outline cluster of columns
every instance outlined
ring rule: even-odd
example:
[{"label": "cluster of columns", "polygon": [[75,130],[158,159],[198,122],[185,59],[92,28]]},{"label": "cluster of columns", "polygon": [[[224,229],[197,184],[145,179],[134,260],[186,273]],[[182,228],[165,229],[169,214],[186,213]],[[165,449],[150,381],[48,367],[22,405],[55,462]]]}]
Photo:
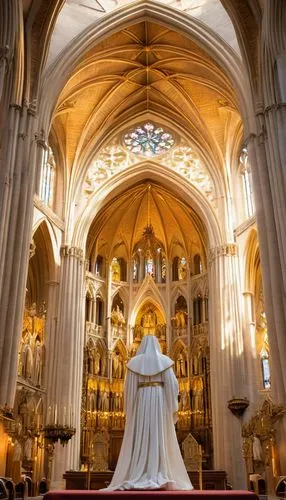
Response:
[{"label": "cluster of columns", "polygon": [[241,313],[239,295],[239,278],[237,248],[235,244],[231,243],[210,249],[209,261],[209,311],[210,317],[209,338],[210,352],[211,382],[212,415],[213,425],[214,469],[223,469],[227,468],[228,476],[234,488],[246,488],[246,474],[242,456],[241,423],[239,419],[231,413],[228,407],[228,401],[235,397],[248,397],[248,386],[245,373]]},{"label": "cluster of columns", "polygon": [[65,448],[57,444],[54,463],[53,478],[53,487],[63,487],[63,472],[71,469],[75,470],[79,468],[80,462],[80,429],[83,361],[85,326],[84,315],[85,293],[85,269],[82,249],[63,245],[61,249],[61,277],[59,288],[58,322],[55,340],[52,350],[53,355],[48,368],[50,376],[47,398],[47,406],[56,404],[58,409],[58,423],[63,424],[64,416],[62,412],[66,409],[71,413],[71,425],[76,428],[76,433]]}]

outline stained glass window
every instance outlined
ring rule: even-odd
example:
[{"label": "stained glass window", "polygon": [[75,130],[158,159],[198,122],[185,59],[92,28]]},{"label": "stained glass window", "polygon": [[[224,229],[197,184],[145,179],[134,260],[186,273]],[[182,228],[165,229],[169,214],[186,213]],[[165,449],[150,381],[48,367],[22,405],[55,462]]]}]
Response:
[{"label": "stained glass window", "polygon": [[56,166],[54,157],[52,149],[48,147],[44,155],[41,174],[40,197],[43,202],[51,206],[53,201],[53,193],[55,176],[55,172]]},{"label": "stained glass window", "polygon": [[123,140],[124,144],[130,152],[147,157],[159,155],[171,149],[175,143],[175,141],[171,133],[167,131],[162,127],[149,122],[138,126],[131,131],[125,134]]},{"label": "stained glass window", "polygon": [[263,385],[265,389],[270,389],[271,386],[270,381],[270,372],[269,361],[268,357],[264,357],[261,359],[262,369],[263,381]]},{"label": "stained glass window", "polygon": [[145,273],[151,275],[153,278],[154,276],[154,263],[153,259],[149,257],[146,261],[145,264]]}]

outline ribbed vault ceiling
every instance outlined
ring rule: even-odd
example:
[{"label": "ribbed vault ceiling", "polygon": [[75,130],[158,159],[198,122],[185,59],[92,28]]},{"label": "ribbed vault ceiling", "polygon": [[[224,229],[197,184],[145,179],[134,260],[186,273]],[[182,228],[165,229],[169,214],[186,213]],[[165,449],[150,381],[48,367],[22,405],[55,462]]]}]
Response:
[{"label": "ribbed vault ceiling", "polygon": [[65,87],[59,99],[53,123],[53,129],[66,152],[67,166],[81,165],[96,147],[122,126],[127,127],[129,123],[142,113],[152,116],[160,116],[161,120],[170,121],[181,130],[190,135],[201,150],[218,164],[225,153],[227,147],[225,131],[230,119],[229,113],[237,115],[237,103],[233,89],[227,77],[213,60],[196,44],[182,35],[158,24],[145,21],[125,29],[111,36],[86,54]]},{"label": "ribbed vault ceiling", "polygon": [[[52,63],[61,50],[86,28],[92,24],[99,21],[108,13],[119,9],[133,2],[130,0],[66,0],[60,13],[57,20],[52,37],[49,51],[48,64]],[[234,28],[228,14],[219,0],[159,0],[161,2],[177,10],[184,12],[186,16],[197,18],[216,33],[229,45],[237,52],[239,52],[238,44]]]},{"label": "ribbed vault ceiling", "polygon": [[96,251],[108,259],[114,256],[130,259],[135,245],[142,237],[144,228],[148,225],[152,225],[157,239],[161,241],[164,249],[170,258],[175,255],[187,257],[198,252],[202,253],[202,246],[206,245],[204,227],[192,208],[183,203],[172,193],[161,186],[148,180],[135,186],[111,202],[98,216],[91,226],[87,243],[87,255],[91,254],[95,247],[96,241]]}]

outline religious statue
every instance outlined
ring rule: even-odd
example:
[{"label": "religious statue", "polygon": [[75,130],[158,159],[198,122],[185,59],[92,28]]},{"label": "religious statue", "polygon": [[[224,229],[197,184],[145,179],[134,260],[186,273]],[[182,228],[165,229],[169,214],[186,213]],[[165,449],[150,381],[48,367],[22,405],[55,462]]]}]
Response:
[{"label": "religious statue", "polygon": [[200,412],[203,412],[204,408],[204,404],[203,397],[204,387],[203,380],[201,376],[198,377],[197,377],[193,380],[192,389],[192,409],[194,413],[193,417],[195,426],[196,426],[200,425],[201,421],[201,417]]},{"label": "religious statue", "polygon": [[101,361],[101,376],[105,377],[106,373],[106,354],[104,354],[106,353],[102,354]]},{"label": "religious statue", "polygon": [[186,390],[182,392],[181,397],[181,410],[184,411],[188,410],[189,408],[189,397],[188,390],[187,392]]},{"label": "religious statue", "polygon": [[117,304],[116,309],[113,309],[111,313],[111,323],[115,326],[121,326],[125,324],[125,319],[123,314],[121,310]]},{"label": "religious statue", "polygon": [[180,353],[177,358],[176,361],[176,371],[177,377],[185,377],[187,376],[186,363],[184,357],[182,353]]},{"label": "religious statue", "polygon": [[42,382],[42,378],[43,358],[43,347],[39,339],[36,339],[35,346],[35,369],[34,382],[37,387],[40,387]]},{"label": "religious statue", "polygon": [[108,412],[109,410],[109,395],[107,391],[105,389],[105,391],[100,393],[99,402],[99,410],[103,412]]},{"label": "religious statue", "polygon": [[25,442],[24,449],[24,456],[26,460],[31,460],[32,458],[32,452],[33,442],[31,438],[32,437],[28,437]]},{"label": "religious statue", "polygon": [[180,281],[184,281],[186,278],[186,263],[181,261],[180,259],[178,266],[178,277]]},{"label": "religious statue", "polygon": [[148,309],[148,311],[143,315],[141,320],[141,324],[143,328],[144,334],[148,334],[155,333],[156,319],[156,314],[152,309]]},{"label": "religious statue", "polygon": [[119,392],[116,392],[113,398],[113,411],[117,412],[122,411],[122,405],[121,407],[122,400],[121,396]]},{"label": "religious statue", "polygon": [[30,343],[31,339],[30,334],[27,338],[27,342],[25,346],[24,347],[23,353],[22,374],[23,378],[28,379],[32,379],[33,371],[33,366],[34,362],[33,359],[33,355]]},{"label": "religious statue", "polygon": [[119,353],[115,352],[114,351],[113,358],[112,369],[112,373],[114,378],[122,378],[123,372],[123,365],[121,357]]},{"label": "religious statue", "polygon": [[95,350],[93,361],[94,361],[94,366],[93,373],[96,375],[98,375],[100,371],[100,354],[98,350]]},{"label": "religious statue", "polygon": [[120,265],[117,259],[115,257],[112,261],[112,267],[111,265],[112,273],[112,280],[115,281],[120,281]]},{"label": "religious statue", "polygon": [[93,374],[94,372],[94,361],[93,357],[92,352],[89,348],[87,354],[87,360],[88,372],[89,374]]},{"label": "religious statue", "polygon": [[255,435],[253,437],[253,460],[256,461],[262,462],[263,460],[263,452],[261,443],[259,438]]},{"label": "religious statue", "polygon": [[156,489],[189,490],[193,488],[189,478],[183,461],[178,443],[174,425],[177,421],[178,399],[178,383],[172,368],[173,362],[170,358],[161,353],[157,336],[147,335],[143,339],[136,355],[127,363],[127,375],[125,380],[124,405],[126,420],[125,430],[118,462],[111,482],[106,490],[127,490],[134,489],[145,490]]},{"label": "religious statue", "polygon": [[171,318],[171,323],[174,329],[175,328],[185,328],[187,324],[187,313],[184,311],[180,310],[176,312],[175,316]]}]

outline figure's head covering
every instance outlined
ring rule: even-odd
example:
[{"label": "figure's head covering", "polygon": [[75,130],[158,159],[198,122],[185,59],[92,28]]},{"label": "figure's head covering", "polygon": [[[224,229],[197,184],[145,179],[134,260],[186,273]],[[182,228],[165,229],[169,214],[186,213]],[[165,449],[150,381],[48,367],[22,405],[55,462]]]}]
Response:
[{"label": "figure's head covering", "polygon": [[148,335],[143,337],[141,344],[137,352],[136,356],[131,359],[127,364],[127,368],[131,371],[144,376],[150,376],[158,374],[164,371],[172,366],[173,362],[168,356],[161,354],[160,347],[157,337],[152,335]]}]

